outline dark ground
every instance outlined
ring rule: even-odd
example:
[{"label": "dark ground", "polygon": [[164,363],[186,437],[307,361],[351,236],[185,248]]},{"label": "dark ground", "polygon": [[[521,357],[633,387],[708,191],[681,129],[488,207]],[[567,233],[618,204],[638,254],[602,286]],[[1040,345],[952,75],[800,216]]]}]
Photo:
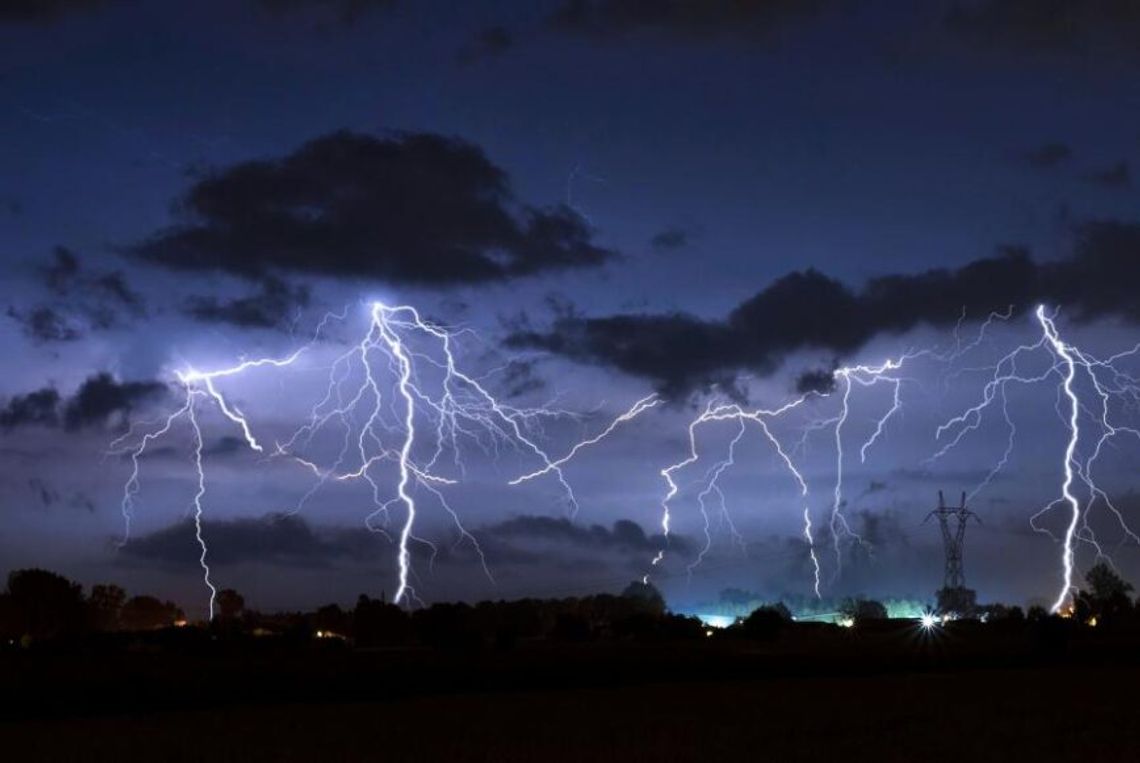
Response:
[{"label": "dark ground", "polygon": [[951,627],[932,638],[921,637],[911,625],[814,642],[809,634],[786,634],[777,644],[733,643],[522,646],[506,651],[369,650],[215,645],[203,650],[8,654],[0,657],[0,754],[5,760],[324,761],[358,760],[535,761],[805,760],[876,761],[1140,760],[1140,651],[1130,639],[1053,639]]}]

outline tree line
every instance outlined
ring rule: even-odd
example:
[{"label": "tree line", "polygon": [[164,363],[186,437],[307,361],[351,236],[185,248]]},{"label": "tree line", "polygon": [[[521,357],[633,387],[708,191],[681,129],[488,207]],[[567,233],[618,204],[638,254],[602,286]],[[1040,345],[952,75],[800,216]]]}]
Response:
[{"label": "tree line", "polygon": [[[234,589],[222,589],[216,596],[216,616],[211,623],[190,625],[178,605],[147,595],[128,596],[124,588],[111,584],[94,585],[87,594],[81,585],[47,569],[24,569],[11,572],[0,598],[0,636],[5,644],[26,646],[114,634],[141,634],[185,628],[189,632],[234,638],[269,636],[308,642],[314,639],[370,647],[421,645],[435,647],[507,647],[524,641],[681,640],[706,638],[712,633],[698,618],[669,612],[661,594],[650,584],[635,581],[620,593],[556,599],[529,599],[467,603],[439,603],[410,612],[383,599],[361,595],[352,609],[330,604],[308,612],[264,613],[246,608],[244,598]],[[1103,628],[1140,627],[1140,600],[1132,600],[1133,586],[1106,563],[1091,567],[1065,616],[1078,624]],[[769,640],[797,624],[786,605],[778,602],[759,606],[717,635]],[[965,617],[991,622],[1037,622],[1053,617],[1042,609],[994,604],[979,606]],[[888,618],[887,608],[878,601],[851,597],[838,606],[843,625],[861,625]]]}]

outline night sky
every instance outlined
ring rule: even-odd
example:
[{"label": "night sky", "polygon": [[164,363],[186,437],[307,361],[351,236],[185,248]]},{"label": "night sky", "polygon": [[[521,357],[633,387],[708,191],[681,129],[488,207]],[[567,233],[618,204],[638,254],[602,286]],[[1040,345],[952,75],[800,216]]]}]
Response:
[{"label": "night sky", "polygon": [[[941,537],[929,514],[940,491],[973,493],[965,575],[982,600],[1050,604],[1060,587],[1065,506],[1031,517],[1062,495],[1068,413],[1057,356],[1043,346],[1019,359],[1017,371],[1043,381],[1008,385],[945,457],[938,426],[983,401],[1000,357],[1043,336],[1033,308],[1044,303],[1066,342],[1099,359],[1132,350],[1140,321],[1140,199],[1132,173],[1140,159],[1140,3],[1131,0],[904,2],[865,0],[570,0],[466,3],[402,0],[235,0],[186,4],[139,0],[18,0],[0,5],[0,336],[5,372],[0,382],[0,557],[4,568],[34,566],[176,599],[197,615],[208,603],[190,514],[196,487],[191,428],[182,420],[144,453],[128,542],[120,504],[132,464],[112,443],[134,423],[152,425],[183,404],[176,373],[287,355],[318,337],[296,367],[256,370],[218,383],[266,443],[284,442],[327,391],[330,362],[368,332],[370,303],[407,304],[454,333],[459,364],[512,409],[559,409],[533,435],[556,458],[653,392],[663,401],[565,465],[577,510],[555,478],[507,483],[541,465],[525,450],[470,447],[443,471],[458,483],[440,488],[484,553],[492,583],[472,543],[427,492],[417,523],[411,553],[417,594],[426,601],[614,591],[647,573],[676,609],[699,609],[728,587],[810,602],[813,568],[801,521],[805,503],[816,526],[824,594],[929,599],[942,580]],[[364,521],[376,508],[367,484],[321,484],[294,462],[251,451],[218,407],[200,403],[207,487],[202,522],[214,583],[240,590],[254,608],[296,608],[395,591],[396,546]],[[1125,574],[1140,575],[1136,541],[1106,507],[1111,500],[1126,521],[1140,509],[1134,481],[1140,436],[1126,431],[1104,443],[1092,474],[1078,476],[1084,542],[1076,542],[1078,572],[1096,560],[1093,535]],[[704,490],[740,424],[712,423],[698,432],[702,460],[679,472],[668,541],[661,534],[662,469],[688,456],[688,423],[712,401],[768,409],[809,396],[770,428],[806,478],[806,500],[763,432],[749,426],[715,492]],[[906,355],[897,410],[862,460],[859,451],[891,408],[894,384],[854,385],[843,431],[842,512],[850,528],[837,559],[828,525],[837,479],[835,421],[844,391],[833,369]],[[1134,426],[1140,358],[1115,360],[1113,422]],[[1074,457],[1083,465],[1099,442],[1097,390],[1078,379],[1086,436]],[[341,447],[339,435],[313,438],[305,457],[328,465]],[[389,464],[374,476],[384,501],[396,488]]]}]

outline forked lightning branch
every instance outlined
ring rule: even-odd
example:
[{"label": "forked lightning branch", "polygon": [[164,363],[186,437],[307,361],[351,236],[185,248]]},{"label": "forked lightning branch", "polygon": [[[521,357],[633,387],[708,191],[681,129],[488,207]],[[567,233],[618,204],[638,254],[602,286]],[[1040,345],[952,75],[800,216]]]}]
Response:
[{"label": "forked lightning branch", "polygon": [[[271,438],[225,391],[232,380],[255,373],[291,374],[303,359],[332,344],[322,333],[329,322],[352,323],[351,313],[325,316],[311,342],[284,356],[252,359],[214,370],[182,368],[173,375],[181,391],[180,404],[159,420],[135,426],[110,447],[130,460],[121,503],[126,543],[140,502],[142,457],[155,441],[171,436],[181,421],[190,428],[194,483],[192,517],[211,618],[216,594],[203,518],[212,498],[205,457],[202,412],[208,405],[218,411],[249,449],[271,459],[286,459],[313,476],[312,486],[298,499],[298,510],[326,483],[362,481],[371,499],[365,526],[389,538],[396,548],[396,603],[417,602],[411,547],[417,543],[434,550],[433,540],[418,534],[418,516],[425,511],[440,511],[478,556],[489,579],[494,579],[478,541],[451,503],[465,481],[465,455],[475,450],[494,459],[508,453],[525,465],[518,476],[503,481],[502,490],[538,479],[555,480],[572,515],[579,504],[563,468],[583,451],[613,435],[620,427],[667,402],[654,393],[644,396],[583,439],[557,448],[550,445],[546,424],[578,415],[557,407],[518,407],[494,395],[485,379],[461,367],[459,342],[468,331],[450,329],[423,318],[414,307],[376,302],[367,307],[367,326],[358,342],[343,346],[329,363],[326,390],[286,438]],[[850,526],[845,511],[845,471],[855,454],[865,464],[879,442],[890,435],[906,405],[907,365],[923,357],[952,370],[988,339],[987,331],[994,323],[1014,320],[1014,310],[989,315],[973,341],[963,344],[957,329],[952,349],[910,352],[878,364],[841,367],[832,372],[833,391],[807,393],[770,408],[750,408],[738,402],[711,400],[688,425],[687,452],[657,468],[665,484],[658,511],[664,545],[646,565],[646,581],[664,564],[681,486],[679,476],[702,460],[699,431],[714,422],[734,422],[738,426],[726,449],[699,478],[698,506],[704,543],[688,571],[698,567],[712,545],[710,503],[714,498],[733,535],[737,534],[719,479],[730,470],[749,468],[735,456],[737,446],[752,427],[776,457],[798,499],[787,508],[801,520],[805,554],[812,570],[811,589],[819,597],[825,585],[817,543],[818,528],[825,527],[835,559],[833,580],[841,574],[844,542],[870,545]],[[1052,385],[1056,390],[1055,414],[1067,432],[1056,470],[1057,497],[1030,518],[1035,530],[1046,513],[1064,513],[1063,532],[1053,537],[1059,548],[1059,571],[1055,584],[1054,611],[1063,609],[1072,593],[1077,549],[1086,544],[1099,559],[1107,554],[1088,521],[1096,508],[1106,510],[1128,542],[1140,542],[1096,477],[1097,461],[1116,437],[1140,438],[1126,415],[1140,399],[1140,382],[1121,366],[1140,352],[1140,347],[1101,359],[1064,340],[1054,314],[1041,305],[1032,312],[1039,339],[1018,346],[990,366],[968,370],[989,372],[978,401],[931,432],[931,466],[977,431],[992,408],[1007,428],[1006,449],[970,493],[972,499],[1007,465],[1018,433],[1007,402],[1017,386]],[[826,412],[799,427],[799,444],[811,433],[830,432],[833,451],[833,480],[825,494],[813,495],[798,456],[797,439],[774,425],[809,408]],[[845,428],[862,389],[886,385],[891,392],[888,410],[873,415],[874,428],[849,454]],[[333,456],[322,460],[309,454],[313,439],[328,434],[338,443]],[[948,371],[944,378],[960,383],[961,374]]]}]

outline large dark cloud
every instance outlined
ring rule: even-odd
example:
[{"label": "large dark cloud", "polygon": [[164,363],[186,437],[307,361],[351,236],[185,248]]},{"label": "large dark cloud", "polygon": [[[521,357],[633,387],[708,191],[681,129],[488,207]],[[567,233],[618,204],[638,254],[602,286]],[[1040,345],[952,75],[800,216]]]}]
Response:
[{"label": "large dark cloud", "polygon": [[[641,526],[631,520],[619,519],[609,528],[599,525],[586,526],[574,523],[570,519],[531,515],[521,515],[480,529],[480,536],[489,535],[502,540],[551,542],[590,550],[614,550],[640,552],[651,554],[665,547],[665,539],[659,535],[647,535]],[[670,538],[668,546],[677,552],[687,548],[685,540],[678,538]]]},{"label": "large dark cloud", "polygon": [[62,426],[68,431],[126,421],[133,410],[159,400],[169,392],[167,386],[157,381],[119,381],[105,371],[87,378],[72,396],[64,399],[54,387],[48,387],[11,398],[0,411],[0,428],[9,429],[25,426]]},{"label": "large dark cloud", "polygon": [[339,132],[312,140],[284,158],[246,162],[206,176],[192,187],[180,205],[186,221],[132,248],[135,256],[177,270],[225,272],[256,280],[287,273],[375,279],[388,282],[432,286],[478,283],[564,269],[599,266],[615,255],[593,243],[591,230],[579,215],[565,206],[542,210],[515,202],[507,175],[477,147],[458,138],[406,133],[381,138],[348,132]]},{"label": "large dark cloud", "polygon": [[[231,564],[246,562],[262,562],[286,565],[325,566],[340,558],[366,559],[369,551],[374,556],[382,539],[363,529],[350,535],[328,536],[316,531],[300,516],[273,513],[265,517],[203,521],[201,534],[208,540],[210,563]],[[126,557],[163,564],[187,566],[196,565],[200,554],[194,522],[186,520],[151,533],[131,539],[120,551]],[[371,537],[361,539],[360,534]]]},{"label": "large dark cloud", "polygon": [[128,321],[146,315],[145,299],[130,287],[122,271],[92,271],[84,266],[74,252],[62,246],[54,249],[48,263],[35,269],[35,278],[49,295],[49,300],[23,308],[10,305],[6,314],[18,323],[26,336],[38,343],[66,342],[83,338],[87,332],[111,329],[125,325]]},{"label": "large dark cloud", "polygon": [[[300,515],[276,513],[257,518],[207,519],[202,522],[202,536],[207,539],[210,562],[221,565],[251,562],[297,566],[324,567],[357,562],[373,564],[392,553],[391,539],[363,528],[315,527]],[[531,516],[521,516],[473,530],[490,565],[548,566],[561,560],[635,555],[642,558],[664,547],[664,538],[647,535],[637,523],[619,519],[611,528],[579,525],[565,519]],[[131,540],[120,550],[127,558],[177,566],[198,566],[200,553],[194,522],[185,520]],[[412,553],[424,561],[476,564],[479,560],[471,544],[441,544],[434,551],[423,544],[412,544]],[[671,537],[669,547],[680,554],[688,550],[686,541]]]},{"label": "large dark cloud", "polygon": [[659,32],[684,38],[704,38],[730,34],[735,35],[766,36],[789,24],[815,15],[826,10],[848,4],[851,0],[703,0],[699,2],[688,0],[566,0],[550,17],[549,22],[555,28],[564,32],[603,38],[645,31]]},{"label": "large dark cloud", "polygon": [[507,339],[508,346],[543,349],[576,360],[600,365],[653,380],[664,393],[675,397],[730,380],[740,371],[769,374],[791,353],[803,349],[825,349],[840,355],[854,351],[879,333],[900,333],[921,325],[944,326],[957,321],[963,310],[975,317],[1012,305],[1023,309],[1043,300],[1063,307],[1076,321],[1112,317],[1140,323],[1140,305],[1134,285],[1140,277],[1140,225],[1103,220],[1080,226],[1074,256],[1061,261],[1038,263],[1024,249],[1012,248],[956,269],[933,269],[921,273],[878,277],[856,290],[813,269],[782,277],[731,311],[724,319],[709,321],[683,314],[625,314],[591,319],[574,315],[558,317],[549,330],[518,329]]}]

